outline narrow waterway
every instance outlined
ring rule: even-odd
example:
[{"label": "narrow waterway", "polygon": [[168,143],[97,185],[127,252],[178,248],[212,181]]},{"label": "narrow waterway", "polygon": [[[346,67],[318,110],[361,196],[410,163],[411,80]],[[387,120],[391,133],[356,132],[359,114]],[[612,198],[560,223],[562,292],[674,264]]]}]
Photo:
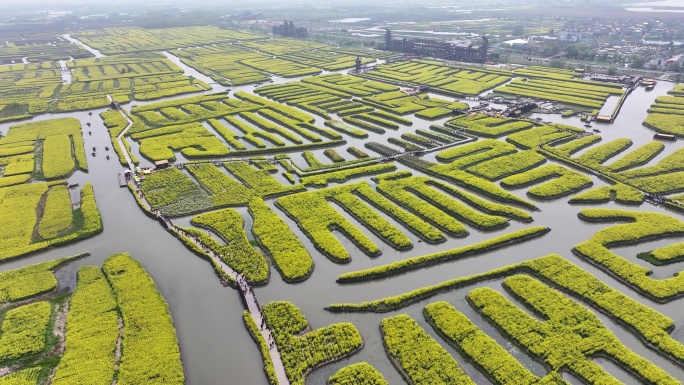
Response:
[{"label": "narrow waterway", "polygon": [[[540,364],[505,339],[465,302],[464,296],[474,288],[488,286],[501,291],[500,280],[493,280],[441,295],[399,311],[383,314],[332,314],[322,309],[332,303],[367,301],[395,295],[450,279],[478,273],[552,253],[558,253],[624,294],[672,318],[677,323],[673,335],[679,342],[684,342],[684,309],[678,303],[658,304],[646,299],[614,278],[571,253],[571,248],[610,224],[589,224],[576,217],[579,210],[598,206],[568,204],[566,198],[535,202],[541,211],[533,212],[534,226],[548,226],[553,230],[541,238],[384,280],[354,285],[338,285],[335,281],[340,274],[480,242],[531,225],[514,221],[507,228],[492,232],[484,232],[466,225],[470,235],[466,238],[448,237],[447,242],[429,246],[404,229],[414,243],[413,250],[397,251],[372,234],[368,235],[384,252],[377,259],[366,256],[341,235],[342,242],[352,253],[352,262],[345,265],[335,264],[316,250],[294,221],[280,213],[284,220],[312,254],[316,267],[310,279],[300,284],[286,284],[273,269],[269,285],[254,290],[261,303],[277,300],[290,300],[301,309],[315,329],[339,322],[353,322],[363,336],[366,346],[354,356],[312,372],[306,384],[323,384],[336,370],[353,362],[366,361],[374,365],[392,385],[404,381],[386,357],[378,327],[382,319],[400,313],[408,313],[432,335],[437,337],[420,312],[427,303],[442,300],[449,301],[535,373],[544,374]],[[49,259],[90,251],[92,256],[78,261],[62,270],[66,284],[73,284],[75,271],[81,265],[100,265],[107,256],[120,252],[128,252],[143,263],[168,301],[176,324],[189,385],[220,384],[266,384],[261,358],[242,322],[242,307],[236,291],[222,286],[208,263],[189,252],[157,223],[143,214],[128,191],[118,187],[117,174],[123,170],[111,149],[112,143],[98,115],[102,110],[93,110],[92,116],[86,112],[38,116],[34,121],[68,116],[78,118],[84,127],[85,149],[97,148],[95,158],[88,153],[89,173],[77,172],[69,180],[70,184],[92,182],[105,227],[103,234],[79,243],[0,265],[2,271]],[[629,97],[615,123],[601,127],[604,142],[621,137],[633,139],[636,147],[652,140],[653,132],[641,125],[648,107],[657,96],[666,94],[672,85],[660,81],[654,91],[647,92],[640,88]],[[647,358],[680,380],[684,380],[684,371],[646,346],[626,329],[603,315],[592,310],[625,345]],[[363,145],[371,140],[387,145],[386,139],[445,121],[428,121],[411,117],[414,126],[388,130],[384,135],[369,133],[368,139],[356,139],[345,135],[346,144],[335,148],[345,159],[353,159],[346,149],[352,146],[375,155]],[[684,241],[684,237],[674,237],[629,248],[616,249],[622,255],[639,264],[645,263],[635,258],[636,252]],[[479,371],[440,339],[436,338],[479,384],[491,383]],[[167,51],[166,56],[185,71],[186,75],[211,83],[210,79],[182,63]],[[674,213],[648,204],[633,208],[610,203],[599,207]],[[558,115],[531,114],[545,120],[581,126],[578,118],[562,118]],[[670,276],[679,270],[676,264],[667,267],[653,268],[655,279]],[[239,208],[245,220],[245,230],[251,239],[252,220],[245,208]],[[300,153],[293,153],[292,158],[300,166],[307,167]],[[312,151],[322,162],[329,163],[322,150]],[[134,155],[139,156],[139,145],[129,139]],[[231,88],[252,93],[255,85]],[[512,193],[525,198],[527,189],[515,189]],[[666,153],[680,147],[677,143],[667,143]],[[229,87],[213,85],[215,93],[227,91]],[[189,226],[190,216],[173,222]],[[299,80],[274,78],[274,84]],[[1,124],[0,133],[6,134],[10,124]],[[604,182],[592,176],[595,186],[605,186]],[[356,220],[340,209],[340,214],[357,224]],[[273,199],[267,199],[268,205],[278,212]],[[601,362],[612,374],[615,370],[609,363]],[[369,177],[360,177],[351,182],[366,180],[374,187]],[[157,102],[132,102],[136,106]],[[322,126],[323,119],[316,116],[316,124]],[[434,161],[434,154],[428,154],[425,159]],[[397,162],[398,170],[409,169]],[[151,163],[139,157],[145,166]],[[178,162],[185,160],[177,153]],[[279,166],[278,175],[285,170]],[[415,176],[422,173],[411,170]]]},{"label": "narrow waterway", "polygon": [[[88,150],[89,173],[76,173],[69,179],[69,183],[92,183],[104,226],[104,232],[96,237],[71,245],[55,249],[0,265],[0,272],[30,264],[88,251],[93,255],[77,261],[65,268],[73,277],[79,266],[86,265],[101,265],[105,258],[116,253],[127,252],[140,261],[155,280],[159,289],[169,304],[177,330],[184,365],[188,379],[187,385],[222,384],[229,378],[231,383],[250,384],[267,384],[263,373],[261,357],[256,346],[244,327],[242,319],[242,305],[235,290],[223,287],[209,264],[193,254],[171,235],[161,228],[158,222],[145,216],[127,189],[118,188],[117,174],[123,170],[116,159],[109,136],[98,115],[99,111],[94,111],[92,115],[84,112],[40,116],[33,121],[69,116],[78,118],[84,126],[84,143],[87,150],[97,146],[97,155],[93,158]],[[0,131],[5,133],[11,124],[2,124]],[[109,152],[104,150],[105,145],[111,147]],[[106,154],[110,154],[110,160],[105,159]],[[85,127],[89,121],[92,127]]]},{"label": "narrow waterway", "polygon": [[95,58],[100,58],[106,56],[100,52],[100,51],[89,46],[77,39],[71,37],[70,34],[63,34],[62,37],[72,43],[77,44],[81,46],[92,54],[93,54]]}]

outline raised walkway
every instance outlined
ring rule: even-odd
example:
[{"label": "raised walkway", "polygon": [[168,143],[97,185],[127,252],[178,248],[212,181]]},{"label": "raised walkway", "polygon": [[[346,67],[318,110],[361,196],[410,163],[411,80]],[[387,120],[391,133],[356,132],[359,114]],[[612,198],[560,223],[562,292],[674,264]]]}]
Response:
[{"label": "raised walkway", "polygon": [[[223,260],[207,247],[197,240],[191,237],[183,231],[174,226],[168,218],[162,217],[167,226],[168,230],[183,236],[190,242],[197,246],[201,249],[205,250],[207,254],[223,271],[231,276],[236,280],[239,291],[245,305],[255,323],[260,329],[261,334],[264,340],[269,346],[269,352],[275,371],[279,385],[290,385],[276,344],[271,348],[269,343],[275,339],[263,319],[257,299],[251,287],[246,280],[239,278],[237,272],[230,268]],[[117,137],[117,144],[124,155],[131,171],[135,167],[123,143],[123,137],[133,123],[123,111],[119,110],[124,117],[128,120],[129,124]],[[140,201],[148,210],[152,210],[151,206],[143,195],[139,197]]]}]

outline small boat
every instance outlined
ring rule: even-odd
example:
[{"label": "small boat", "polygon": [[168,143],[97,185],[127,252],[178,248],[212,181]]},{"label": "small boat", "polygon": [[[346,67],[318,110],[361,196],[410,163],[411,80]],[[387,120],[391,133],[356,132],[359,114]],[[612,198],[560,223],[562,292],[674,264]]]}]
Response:
[{"label": "small boat", "polygon": [[593,132],[598,133],[602,132],[601,131],[597,129],[593,129]]},{"label": "small boat", "polygon": [[673,141],[677,141],[677,137],[675,135],[667,134],[657,133],[652,137],[655,139]]},{"label": "small boat", "polygon": [[592,127],[590,123],[587,123],[583,125],[586,127],[590,127],[588,128]]},{"label": "small boat", "polygon": [[69,184],[68,187],[69,189],[73,189],[79,186],[79,183],[74,183],[76,184]]},{"label": "small boat", "polygon": [[89,127],[91,126],[91,123],[89,122],[85,124]]}]

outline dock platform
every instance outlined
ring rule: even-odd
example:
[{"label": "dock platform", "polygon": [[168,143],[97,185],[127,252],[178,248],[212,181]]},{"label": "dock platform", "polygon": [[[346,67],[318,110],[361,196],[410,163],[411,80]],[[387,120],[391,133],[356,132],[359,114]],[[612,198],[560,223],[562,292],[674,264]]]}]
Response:
[{"label": "dock platform", "polygon": [[124,174],[123,173],[119,173],[118,176],[118,180],[120,188],[121,187],[125,187],[127,186],[127,182]]}]

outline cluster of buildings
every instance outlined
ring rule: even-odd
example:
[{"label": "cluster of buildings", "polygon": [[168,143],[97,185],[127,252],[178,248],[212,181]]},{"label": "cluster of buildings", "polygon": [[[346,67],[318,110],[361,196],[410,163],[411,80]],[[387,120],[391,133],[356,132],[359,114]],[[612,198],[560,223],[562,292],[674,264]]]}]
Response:
[{"label": "cluster of buildings", "polygon": [[387,51],[417,56],[426,56],[456,61],[476,63],[483,63],[487,61],[487,54],[489,47],[489,41],[487,37],[483,36],[479,45],[473,44],[470,40],[452,41],[443,41],[434,39],[422,38],[405,38],[397,39],[393,38],[390,30],[386,28],[385,41],[383,49]]}]

